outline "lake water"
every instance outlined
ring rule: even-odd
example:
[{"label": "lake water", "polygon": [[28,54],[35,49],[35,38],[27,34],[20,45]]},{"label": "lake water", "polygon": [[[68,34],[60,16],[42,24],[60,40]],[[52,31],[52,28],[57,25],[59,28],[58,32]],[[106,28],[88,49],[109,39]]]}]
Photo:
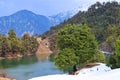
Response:
[{"label": "lake water", "polygon": [[59,74],[63,73],[62,71],[58,70],[55,66],[53,62],[49,61],[48,57],[47,56],[49,55],[39,55],[35,56],[32,56],[20,58],[8,60],[1,60],[0,63],[0,73],[7,73],[7,76],[10,77],[14,78],[18,80],[27,80],[34,77],[44,76],[46,75]]}]

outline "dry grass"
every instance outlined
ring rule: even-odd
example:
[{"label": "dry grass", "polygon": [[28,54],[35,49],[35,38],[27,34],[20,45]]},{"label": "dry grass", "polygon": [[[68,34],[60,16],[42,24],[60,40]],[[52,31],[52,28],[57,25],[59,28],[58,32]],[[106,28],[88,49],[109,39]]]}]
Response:
[{"label": "dry grass", "polygon": [[89,68],[100,65],[101,64],[93,63],[88,63],[86,64],[85,64],[79,68],[76,72],[72,71],[69,72],[69,75],[77,75],[78,74],[77,71],[87,68]]},{"label": "dry grass", "polygon": [[83,65],[79,70],[86,68],[89,68],[100,65],[101,64],[93,63],[90,63]]}]

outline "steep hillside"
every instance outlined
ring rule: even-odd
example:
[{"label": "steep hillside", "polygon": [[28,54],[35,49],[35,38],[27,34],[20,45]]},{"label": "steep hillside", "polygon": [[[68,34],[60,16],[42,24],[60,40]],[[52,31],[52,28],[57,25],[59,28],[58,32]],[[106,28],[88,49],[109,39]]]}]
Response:
[{"label": "steep hillside", "polygon": [[41,38],[37,38],[37,40],[39,44],[38,50],[37,50],[36,54],[51,54],[52,52],[49,48],[49,43],[47,39],[41,40]]},{"label": "steep hillside", "polygon": [[[114,1],[113,2],[109,2],[103,3],[97,2],[89,7],[87,11],[81,11],[77,14],[71,18],[64,22],[56,26],[51,27],[51,29],[44,34],[43,33],[43,37],[49,37],[50,39],[55,37],[52,36],[54,35],[63,27],[65,26],[63,25],[70,24],[87,24],[91,29],[96,38],[96,39],[100,45],[102,42],[103,44],[101,46],[107,49],[107,51],[112,51],[113,49],[113,43],[118,35],[119,35],[120,31],[120,25],[119,27],[120,19],[120,4],[118,2]],[[104,41],[106,43],[103,43]],[[107,47],[107,48],[105,47],[106,45]],[[109,47],[111,48],[108,48]]]},{"label": "steep hillside", "polygon": [[[101,40],[99,41],[105,40],[105,36],[103,36],[104,32],[108,26],[109,27],[111,25],[119,25],[120,21],[120,4],[117,2],[114,1],[112,2],[103,3],[97,2],[89,7],[87,11],[81,11],[77,14],[71,18],[64,22],[56,26],[51,27],[50,31],[48,31],[43,35],[49,36],[55,33],[66,24],[77,24],[81,23],[82,24],[86,24],[90,26],[95,34],[97,39]],[[102,31],[103,33],[103,34],[101,33]]]}]

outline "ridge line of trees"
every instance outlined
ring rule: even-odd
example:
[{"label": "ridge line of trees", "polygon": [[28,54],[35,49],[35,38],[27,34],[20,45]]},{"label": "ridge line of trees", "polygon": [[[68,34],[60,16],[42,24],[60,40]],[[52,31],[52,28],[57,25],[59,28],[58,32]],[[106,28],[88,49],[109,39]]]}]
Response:
[{"label": "ridge line of trees", "polygon": [[4,57],[18,55],[16,54],[23,55],[34,54],[37,50],[39,44],[38,43],[35,37],[31,36],[28,34],[27,33],[22,36],[21,38],[17,38],[15,33],[13,29],[12,29],[8,32],[8,36],[3,36],[5,35],[0,34],[0,57]]}]

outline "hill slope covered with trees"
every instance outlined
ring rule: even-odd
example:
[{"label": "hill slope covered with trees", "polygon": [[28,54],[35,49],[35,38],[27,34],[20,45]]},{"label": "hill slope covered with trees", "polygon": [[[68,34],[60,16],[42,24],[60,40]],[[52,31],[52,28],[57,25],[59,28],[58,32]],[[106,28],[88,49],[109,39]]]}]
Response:
[{"label": "hill slope covered with trees", "polygon": [[[52,37],[50,37],[50,41],[52,39],[53,40],[57,40],[52,38],[57,38],[53,36],[56,36],[58,35],[56,33],[67,24],[79,24],[79,23],[83,24],[87,24],[92,30],[92,31],[94,34],[101,47],[102,48],[103,46],[103,50],[109,51],[112,52],[113,50],[113,43],[118,35],[119,35],[120,29],[120,24],[119,26],[120,20],[120,4],[118,2],[114,1],[113,2],[109,2],[103,3],[97,2],[89,7],[87,11],[81,11],[73,17],[69,19],[68,20],[63,22],[63,23],[53,27],[51,27],[51,29],[44,34],[43,33],[43,37],[45,37],[52,36]],[[53,45],[53,43],[53,42],[56,43],[55,41],[51,41],[53,47],[51,48],[55,47],[57,45]]]}]

